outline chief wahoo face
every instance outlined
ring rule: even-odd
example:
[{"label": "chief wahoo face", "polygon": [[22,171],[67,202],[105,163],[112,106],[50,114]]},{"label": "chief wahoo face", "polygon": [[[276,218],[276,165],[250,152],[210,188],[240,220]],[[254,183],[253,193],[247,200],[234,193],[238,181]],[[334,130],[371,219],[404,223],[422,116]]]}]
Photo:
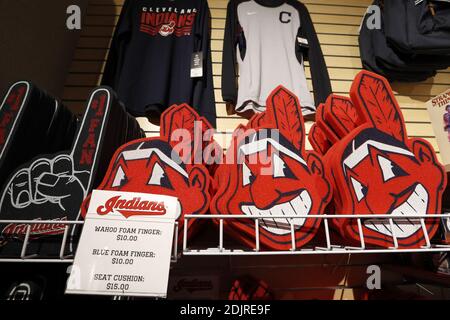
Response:
[{"label": "chief wahoo face", "polygon": [[[193,164],[192,158],[195,152],[194,148],[200,147],[201,142],[197,143],[193,131],[196,120],[204,126],[203,130],[211,128],[209,124],[187,105],[171,106],[164,112],[161,118],[161,133],[159,138],[146,138],[132,141],[120,147],[115,153],[102,183],[98,189],[105,190],[134,192],[173,196],[178,199],[181,209],[181,217],[179,221],[180,240],[182,234],[185,214],[204,214],[209,206],[209,196],[208,192],[210,177],[206,167],[202,164]],[[187,133],[188,139],[183,142],[187,148],[188,153],[183,155],[174,150],[179,143],[172,135],[180,129]],[[189,235],[191,232],[192,220],[189,222]],[[88,198],[83,208],[87,207]]]},{"label": "chief wahoo face", "polygon": [[[334,205],[337,213],[352,214],[386,214],[405,218],[392,220],[368,219],[363,220],[362,229],[366,244],[371,244],[388,247],[393,245],[393,235],[397,238],[399,247],[415,247],[426,244],[420,220],[408,217],[415,215],[422,215],[430,213],[440,213],[440,204],[442,193],[446,183],[443,168],[438,162],[434,151],[427,141],[420,139],[408,139],[403,118],[394,96],[386,80],[380,76],[367,72],[361,72],[355,79],[350,93],[351,99],[334,96],[330,97],[325,105],[319,108],[318,130],[315,126],[312,131],[312,144],[319,148],[327,145],[316,131],[322,131],[333,145],[326,155],[327,172],[335,189]],[[343,236],[360,242],[357,222],[354,218],[344,221],[339,224]],[[439,222],[435,219],[426,219],[425,224],[430,237],[436,232]],[[353,114],[353,121],[349,121],[349,115]],[[343,119],[349,122],[344,127]]]},{"label": "chief wahoo face", "polygon": [[207,189],[208,185],[208,181],[207,174],[201,166],[187,166],[179,159],[173,157],[176,155],[171,153],[172,149],[167,142],[152,138],[147,138],[134,141],[121,147],[112,167],[111,174],[107,176],[103,189],[107,190],[136,192],[172,196],[177,198],[180,203],[183,214],[191,214],[204,212],[208,205]]},{"label": "chief wahoo face", "polygon": [[[251,119],[247,127],[236,132],[231,147],[227,150],[226,163],[219,166],[215,178],[215,183],[218,189],[212,201],[211,213],[232,214],[242,214],[252,216],[262,216],[260,235],[261,243],[269,248],[285,250],[291,247],[291,223],[294,227],[297,246],[305,245],[314,235],[319,225],[319,219],[306,219],[302,217],[290,219],[282,218],[271,218],[271,216],[320,214],[329,200],[330,192],[329,184],[325,178],[322,160],[313,152],[306,152],[304,146],[305,134],[301,108],[297,99],[294,95],[282,87],[277,87],[267,101],[267,110]],[[245,220],[230,221],[231,232],[250,245],[254,245],[254,220]]]}]

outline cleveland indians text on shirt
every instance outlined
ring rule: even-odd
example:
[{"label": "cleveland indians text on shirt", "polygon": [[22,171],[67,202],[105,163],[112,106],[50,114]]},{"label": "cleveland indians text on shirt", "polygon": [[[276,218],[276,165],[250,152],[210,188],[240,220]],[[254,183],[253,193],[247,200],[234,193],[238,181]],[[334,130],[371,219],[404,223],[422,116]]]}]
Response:
[{"label": "cleveland indians text on shirt", "polygon": [[157,36],[158,34],[165,37],[169,36],[173,34],[178,37],[187,36],[191,34],[197,12],[196,8],[190,9],[181,9],[170,7],[147,7],[142,7],[141,18],[140,31],[148,34],[152,36]]}]

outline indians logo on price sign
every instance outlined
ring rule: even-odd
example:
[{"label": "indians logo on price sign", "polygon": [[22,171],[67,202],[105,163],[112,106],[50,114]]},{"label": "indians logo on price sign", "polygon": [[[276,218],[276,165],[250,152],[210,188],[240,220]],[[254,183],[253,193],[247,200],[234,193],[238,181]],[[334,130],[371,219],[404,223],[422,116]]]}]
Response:
[{"label": "indians logo on price sign", "polygon": [[166,215],[166,207],[164,202],[152,201],[141,201],[141,198],[137,197],[129,200],[121,198],[120,196],[116,196],[107,200],[104,205],[99,206],[96,211],[98,215],[105,215],[112,212],[116,211],[123,215],[126,218],[137,215],[153,215],[151,216],[160,215]]}]

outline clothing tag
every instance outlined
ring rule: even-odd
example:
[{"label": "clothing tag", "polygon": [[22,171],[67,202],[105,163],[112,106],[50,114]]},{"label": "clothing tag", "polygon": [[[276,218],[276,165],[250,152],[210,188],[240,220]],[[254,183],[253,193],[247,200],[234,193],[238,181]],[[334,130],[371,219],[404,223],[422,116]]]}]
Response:
[{"label": "clothing tag", "polygon": [[191,65],[191,78],[203,77],[203,53],[201,52],[196,52],[192,54]]},{"label": "clothing tag", "polygon": [[307,39],[306,38],[298,37],[297,38],[298,44],[302,47],[303,47],[307,49],[309,49],[309,43]]}]

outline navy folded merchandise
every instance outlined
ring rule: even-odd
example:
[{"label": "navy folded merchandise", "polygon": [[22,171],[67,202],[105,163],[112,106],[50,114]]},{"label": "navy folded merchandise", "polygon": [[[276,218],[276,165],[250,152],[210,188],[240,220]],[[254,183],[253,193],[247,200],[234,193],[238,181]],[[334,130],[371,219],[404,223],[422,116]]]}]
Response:
[{"label": "navy folded merchandise", "polygon": [[[128,141],[140,138],[144,135],[135,118],[128,115],[122,104],[118,101],[114,92],[109,87],[98,87],[92,91],[89,97],[85,113],[70,147],[65,151],[52,154],[41,155],[16,168],[13,173],[9,176],[0,192],[0,220],[41,220],[59,222],[78,220],[82,201],[101,181],[105,173],[110,160],[117,148]],[[33,224],[30,229],[30,241],[26,253],[47,256],[59,255],[63,235],[66,228],[64,224],[60,223],[52,224],[45,223],[41,224]],[[27,230],[27,225],[14,223],[5,223],[0,225],[0,256],[15,256],[19,255]],[[68,245],[65,251],[73,251],[73,239],[78,235],[79,228],[71,226],[68,231]]]},{"label": "navy folded merchandise", "polygon": [[11,85],[4,98],[0,110],[0,187],[15,168],[40,154],[58,152],[69,148],[75,135],[77,124],[77,118],[63,105],[59,101],[29,82],[21,81]]},{"label": "navy folded merchandise", "polygon": [[[421,34],[425,34],[430,33],[436,31],[441,31],[450,32],[450,6],[448,0],[438,0],[434,1],[425,1],[417,4],[421,6],[418,17],[418,29]],[[424,10],[424,6],[428,5],[428,10]]]},{"label": "navy folded merchandise", "polygon": [[373,34],[375,56],[379,64],[413,72],[422,72],[432,70],[439,70],[446,69],[450,64],[450,60],[447,56],[405,53],[397,50],[388,43],[385,33],[385,22],[384,22],[386,13],[383,9],[381,12],[381,29],[370,30]]},{"label": "navy folded merchandise", "polygon": [[[368,70],[372,71],[385,77],[390,81],[413,82],[423,81],[430,77],[434,76],[437,72],[433,69],[424,70],[420,71],[416,70],[414,71],[407,68],[403,68],[397,65],[385,62],[387,59],[380,59],[376,54],[388,56],[397,54],[389,47],[382,29],[369,29],[366,22],[370,16],[368,12],[363,19],[359,36],[359,41],[360,55],[363,67]],[[373,5],[379,5],[379,1],[375,1]]]},{"label": "navy folded merchandise", "polygon": [[[119,98],[125,105],[130,113],[135,116],[145,116],[158,118],[163,111],[172,105],[186,103],[195,107],[197,112],[204,117],[215,127],[216,121],[216,115],[210,42],[210,11],[206,0],[185,0],[181,1],[165,0],[126,0],[119,18],[112,41],[103,77],[102,84],[110,86],[117,92]],[[199,53],[196,60],[203,71],[191,76],[191,67],[194,61],[194,53]]]},{"label": "navy folded merchandise", "polygon": [[405,0],[385,0],[384,5],[386,30],[385,30],[387,38],[391,45],[395,47],[399,50],[408,54],[414,53],[420,54],[450,55],[450,31],[449,27],[450,13],[450,4],[446,1],[431,1],[425,0],[421,1]]},{"label": "navy folded merchandise", "polygon": [[[444,69],[448,67],[448,59],[443,56],[428,55],[406,54],[399,52],[396,48],[391,46],[386,40],[384,32],[384,12],[382,11],[381,29],[369,29],[366,23],[371,14],[368,14],[364,17],[359,37],[360,53],[364,68],[383,75],[391,81],[414,82],[423,81],[435,75],[437,69]],[[380,5],[380,1],[375,1],[373,5]]]}]

